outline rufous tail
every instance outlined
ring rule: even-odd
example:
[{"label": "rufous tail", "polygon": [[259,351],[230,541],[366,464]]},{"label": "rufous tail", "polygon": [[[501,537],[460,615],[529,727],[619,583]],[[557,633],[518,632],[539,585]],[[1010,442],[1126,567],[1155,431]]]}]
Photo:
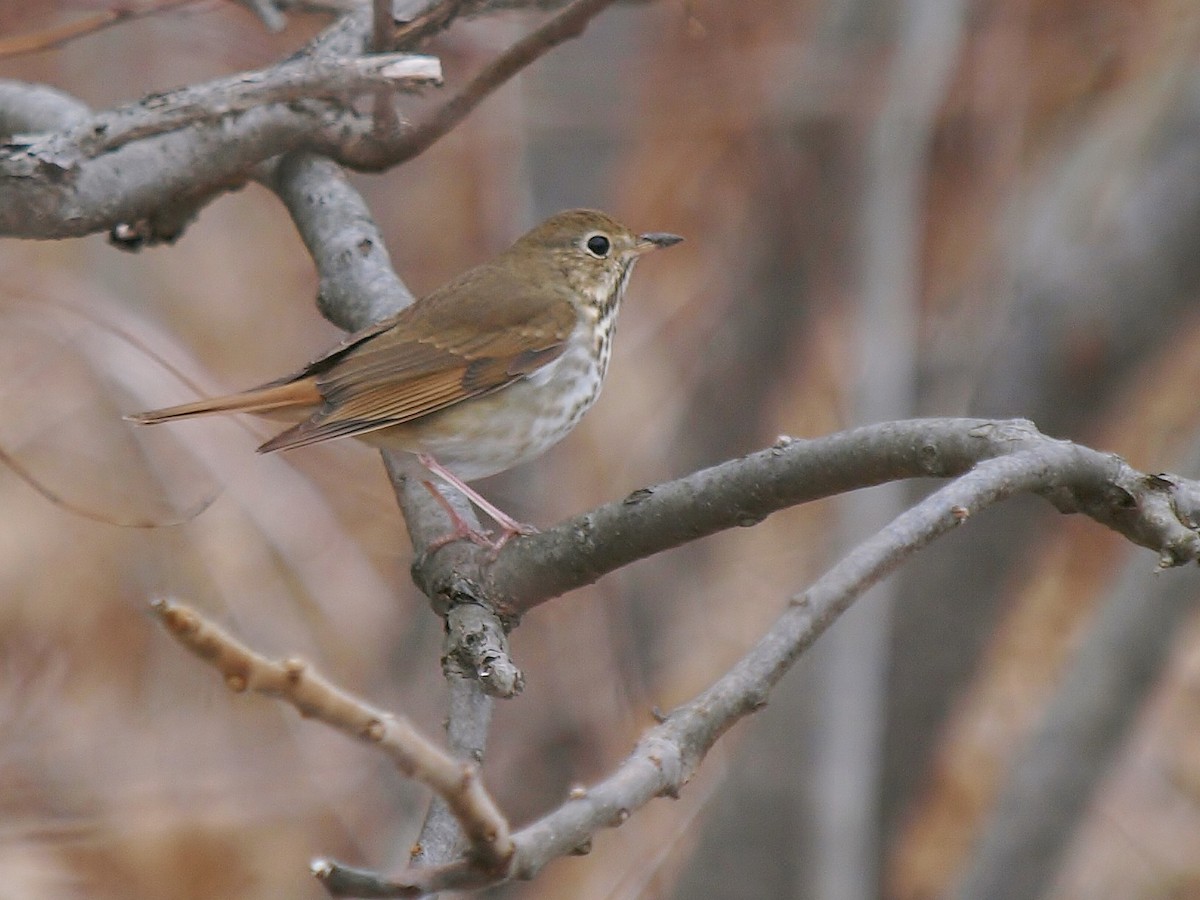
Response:
[{"label": "rufous tail", "polygon": [[299,381],[265,387],[227,396],[206,399],[170,407],[124,416],[127,420],[143,424],[155,424],[172,420],[210,414],[238,412],[262,414],[280,410],[310,408],[324,401],[312,378],[306,378]]}]

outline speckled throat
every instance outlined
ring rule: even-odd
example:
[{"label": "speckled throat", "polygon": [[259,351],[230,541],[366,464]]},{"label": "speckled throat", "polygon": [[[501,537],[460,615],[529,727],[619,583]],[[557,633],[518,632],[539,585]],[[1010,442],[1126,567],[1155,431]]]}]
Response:
[{"label": "speckled throat", "polygon": [[592,349],[597,362],[599,378],[604,379],[611,356],[612,341],[620,305],[636,260],[629,260],[620,270],[616,279],[611,284],[605,285],[606,290],[596,296],[588,308],[588,316],[592,323]]}]

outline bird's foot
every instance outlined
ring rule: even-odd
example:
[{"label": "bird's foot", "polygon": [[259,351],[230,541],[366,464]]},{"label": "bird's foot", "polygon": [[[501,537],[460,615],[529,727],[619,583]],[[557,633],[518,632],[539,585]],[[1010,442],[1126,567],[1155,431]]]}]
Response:
[{"label": "bird's foot", "polygon": [[538,533],[538,529],[533,525],[517,521],[505,513],[436,461],[430,454],[418,454],[418,460],[424,467],[456,488],[500,527],[500,534],[493,539],[490,532],[482,532],[465,522],[433,484],[427,481],[422,482],[451,518],[454,527],[453,531],[439,538],[429,546],[431,551],[458,540],[466,539],[490,550],[493,560],[512,537]]},{"label": "bird's foot", "polygon": [[429,555],[447,545],[460,540],[467,540],[489,550],[490,559],[494,560],[504,546],[515,536],[535,534],[539,529],[529,524],[519,522],[485,501],[473,490],[467,494],[486,514],[500,525],[500,534],[493,539],[491,532],[475,528],[462,517],[436,487],[429,481],[421,482],[451,520],[453,530],[430,541],[424,552]]}]

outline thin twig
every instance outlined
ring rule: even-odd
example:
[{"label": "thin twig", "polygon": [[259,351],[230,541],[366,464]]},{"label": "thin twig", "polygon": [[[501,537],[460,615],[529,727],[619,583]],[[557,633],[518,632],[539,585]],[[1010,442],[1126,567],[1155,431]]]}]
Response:
[{"label": "thin twig", "polygon": [[372,0],[372,17],[370,51],[374,53],[381,53],[390,51],[395,46],[392,39],[392,33],[394,24],[393,13],[393,0]]},{"label": "thin twig", "polygon": [[581,34],[592,19],[616,0],[576,0],[537,29],[520,39],[491,62],[454,96],[434,112],[429,119],[411,129],[396,141],[381,145],[371,145],[366,142],[348,150],[342,161],[366,169],[379,169],[395,165],[419,155],[450,131],[494,91],[530,64],[558,45]]},{"label": "thin twig", "polygon": [[1200,520],[1194,480],[1147,475],[1131,468],[1119,457],[1047,437],[1027,421],[942,418],[882,423],[810,440],[782,438],[775,446],[659,485],[641,489],[542,532],[510,541],[494,558],[461,542],[447,546],[414,571],[419,585],[431,598],[449,594],[465,577],[478,586],[477,591],[500,615],[518,617],[541,603],[639,559],[726,529],[755,524],[777,510],[824,497],[904,478],[958,476],[987,459],[1035,449],[1051,455],[1066,447],[1090,464],[1077,471],[1107,475],[1088,483],[1065,483],[1046,489],[1045,497],[1063,512],[1083,512],[1137,544],[1158,551],[1163,567],[1200,560],[1200,538],[1191,522]]},{"label": "thin twig", "polygon": [[248,690],[289,702],[303,717],[316,719],[355,739],[379,747],[404,774],[430,787],[450,807],[469,842],[469,856],[486,870],[499,871],[505,868],[513,850],[507,821],[484,786],[476,763],[458,760],[424,736],[403,716],[385,713],[332,684],[300,659],[272,661],[246,646],[188,606],[162,598],[151,605],[169,632],[185,647],[218,670],[231,690],[241,692]]},{"label": "thin twig", "polygon": [[465,4],[465,0],[440,0],[396,28],[393,37],[396,46],[412,50],[430,37],[447,28],[457,17]]},{"label": "thin twig", "polygon": [[177,526],[191,521],[205,511],[220,495],[220,491],[213,491],[176,515],[162,518],[141,516],[134,518],[122,518],[101,510],[93,510],[64,496],[39,479],[35,474],[4,448],[0,446],[0,466],[8,469],[30,488],[48,502],[74,515],[91,521],[123,528],[140,529],[156,529]]},{"label": "thin twig", "polygon": [[[371,36],[369,47],[372,53],[382,53],[394,50],[395,44],[392,35],[394,26],[393,9],[393,0],[372,0],[372,17]],[[393,93],[385,88],[374,91],[372,100],[373,108],[372,116],[376,134],[382,139],[394,137],[400,133],[402,126],[400,114],[393,101]]]}]

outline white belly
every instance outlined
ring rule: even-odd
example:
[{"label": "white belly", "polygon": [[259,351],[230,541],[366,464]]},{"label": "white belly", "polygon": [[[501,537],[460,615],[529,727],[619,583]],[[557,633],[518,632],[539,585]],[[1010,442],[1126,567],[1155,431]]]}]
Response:
[{"label": "white belly", "polygon": [[602,370],[591,348],[575,343],[565,354],[535,372],[489,395],[473,398],[413,422],[361,435],[363,440],[377,446],[430,455],[466,482],[501,472],[538,456],[567,436],[598,397],[602,381]]}]

